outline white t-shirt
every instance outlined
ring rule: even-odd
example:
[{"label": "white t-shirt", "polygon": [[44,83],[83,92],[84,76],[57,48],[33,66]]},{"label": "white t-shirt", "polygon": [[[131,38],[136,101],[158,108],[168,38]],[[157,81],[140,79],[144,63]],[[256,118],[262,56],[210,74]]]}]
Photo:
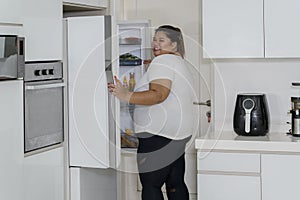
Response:
[{"label": "white t-shirt", "polygon": [[147,71],[137,84],[136,83],[135,91],[144,91],[149,90],[149,83],[154,80],[159,79],[167,79],[172,81],[171,90],[169,96],[161,103],[149,106],[139,105],[135,105],[134,117],[135,133],[144,132],[148,132],[157,135],[163,136],[172,139],[182,139],[191,135],[194,129],[193,110],[193,102],[195,93],[194,93],[192,85],[192,76],[183,58],[179,56],[170,54],[164,54],[154,58]]}]

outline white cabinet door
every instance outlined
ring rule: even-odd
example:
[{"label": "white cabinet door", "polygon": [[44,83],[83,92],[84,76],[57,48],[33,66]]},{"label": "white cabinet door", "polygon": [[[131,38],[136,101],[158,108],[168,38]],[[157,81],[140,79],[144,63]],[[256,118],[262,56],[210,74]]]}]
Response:
[{"label": "white cabinet door", "polygon": [[198,151],[197,156],[197,165],[198,173],[197,182],[198,200],[241,200],[239,199],[248,200],[261,200],[260,168],[260,155],[252,153],[242,153],[204,152]]},{"label": "white cabinet door", "polygon": [[62,52],[63,46],[62,37],[63,33],[62,26],[62,0],[27,0],[23,2],[24,24],[25,46],[25,61],[31,61],[54,60],[62,60]]},{"label": "white cabinet door", "polygon": [[300,36],[300,26],[298,26],[300,17],[300,0],[264,0],[265,8],[264,6],[265,14],[264,12],[265,22],[265,56],[270,58],[279,57],[300,57]]},{"label": "white cabinet door", "polygon": [[23,182],[24,194],[22,198],[24,200],[64,200],[64,156],[63,147],[62,147],[51,150],[30,156],[24,158],[24,173]]},{"label": "white cabinet door", "polygon": [[23,173],[22,164],[24,152],[23,137],[23,84],[21,80],[17,81],[0,81],[0,92],[1,96],[0,101],[0,166],[0,199],[18,200],[23,199],[22,186],[22,179]]},{"label": "white cabinet door", "polygon": [[[117,196],[117,181],[116,183],[117,177],[117,172],[113,169],[104,169],[88,168],[84,168],[70,167],[70,200],[113,200],[120,199]],[[122,196],[122,200],[124,199]],[[134,199],[129,199],[132,200]]]},{"label": "white cabinet door", "polygon": [[13,25],[22,24],[21,12],[22,8],[22,1],[24,0],[1,0],[0,7],[0,24],[9,24]]},{"label": "white cabinet door", "polygon": [[63,0],[63,3],[66,4],[76,4],[86,6],[96,7],[107,8],[108,6],[108,0]]},{"label": "white cabinet door", "polygon": [[263,0],[203,0],[202,10],[203,14],[203,56],[207,58],[260,58],[264,57],[264,47],[263,24]]},{"label": "white cabinet door", "polygon": [[293,200],[299,200],[299,185],[300,175],[299,171],[300,167],[300,155],[262,155],[261,159],[262,169],[262,200],[280,200],[284,199]]},{"label": "white cabinet door", "polygon": [[260,177],[248,176],[228,175],[198,174],[198,200],[256,200],[261,200]]},{"label": "white cabinet door", "polygon": [[198,152],[197,157],[197,169],[201,171],[212,171],[227,172],[256,173],[260,173],[260,156],[259,154],[251,153],[231,153],[225,152],[227,153],[219,152]]}]

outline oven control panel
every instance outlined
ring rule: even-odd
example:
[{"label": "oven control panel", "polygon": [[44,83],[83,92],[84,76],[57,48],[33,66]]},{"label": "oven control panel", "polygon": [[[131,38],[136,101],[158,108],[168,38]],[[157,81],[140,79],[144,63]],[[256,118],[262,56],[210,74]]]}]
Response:
[{"label": "oven control panel", "polygon": [[25,68],[24,81],[33,81],[44,80],[59,79],[63,79],[62,64],[61,62],[48,62],[46,63],[33,63],[25,64]]},{"label": "oven control panel", "polygon": [[49,75],[51,75],[49,76],[54,75],[54,68],[49,68],[51,69],[38,69],[34,70],[34,75],[37,76],[45,76]]}]

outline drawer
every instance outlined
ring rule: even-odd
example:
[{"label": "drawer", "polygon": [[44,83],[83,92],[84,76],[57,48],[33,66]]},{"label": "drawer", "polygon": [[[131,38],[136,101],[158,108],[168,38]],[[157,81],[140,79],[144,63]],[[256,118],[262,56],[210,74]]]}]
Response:
[{"label": "drawer", "polygon": [[197,170],[210,171],[231,172],[241,172],[260,173],[260,154],[244,153],[233,153],[213,152],[198,152],[197,155]]},{"label": "drawer", "polygon": [[197,174],[197,182],[198,200],[256,200],[261,200],[261,190],[260,177],[250,176],[226,175],[219,175],[201,174]]}]

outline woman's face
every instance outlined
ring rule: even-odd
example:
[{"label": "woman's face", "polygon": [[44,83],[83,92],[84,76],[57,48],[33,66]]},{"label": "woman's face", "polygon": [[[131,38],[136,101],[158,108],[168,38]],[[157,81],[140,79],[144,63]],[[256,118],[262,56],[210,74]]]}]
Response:
[{"label": "woman's face", "polygon": [[153,38],[152,47],[152,51],[153,49],[154,56],[156,56],[169,53],[175,53],[177,50],[177,44],[176,42],[172,42],[167,36],[165,32],[163,31],[158,31]]}]

